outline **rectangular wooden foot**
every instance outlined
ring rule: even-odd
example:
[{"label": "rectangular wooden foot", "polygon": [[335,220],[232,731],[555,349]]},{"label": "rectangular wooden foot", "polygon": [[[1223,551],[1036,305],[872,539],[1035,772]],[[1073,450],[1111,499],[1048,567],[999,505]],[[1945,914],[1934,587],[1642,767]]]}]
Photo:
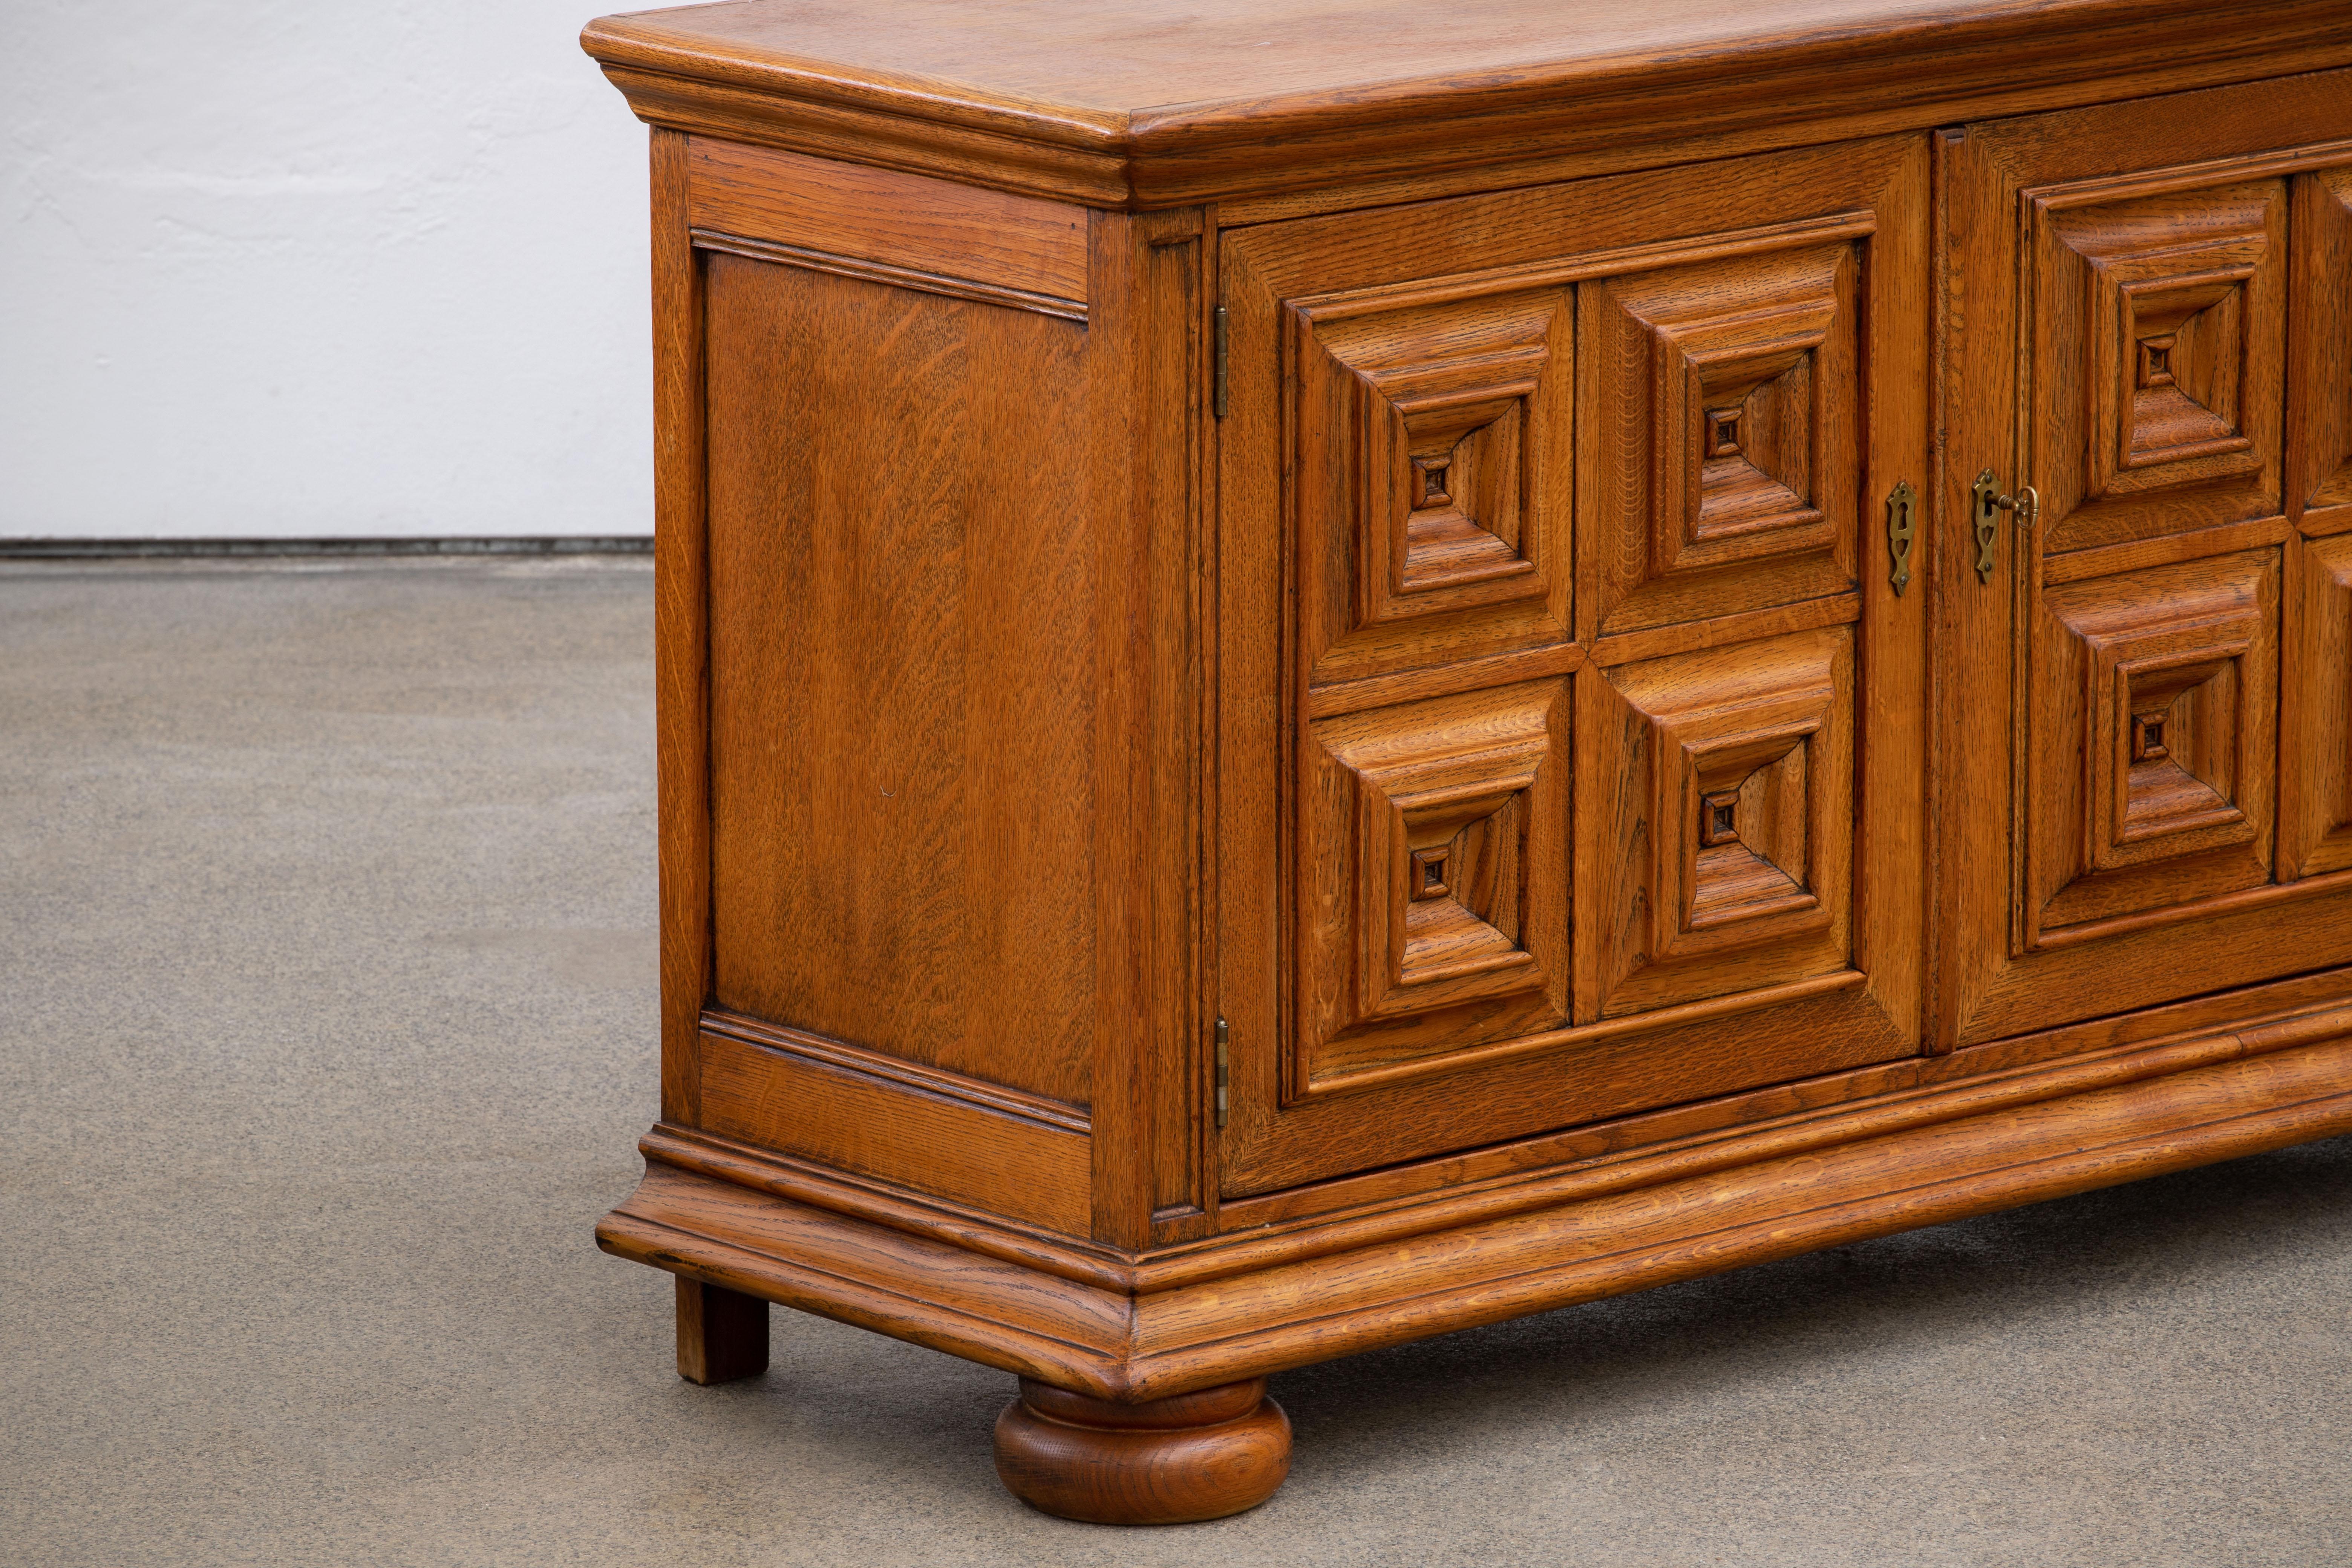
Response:
[{"label": "rectangular wooden foot", "polygon": [[677,1370],[681,1377],[702,1386],[761,1374],[769,1363],[769,1303],[761,1299],[680,1277],[676,1279]]}]

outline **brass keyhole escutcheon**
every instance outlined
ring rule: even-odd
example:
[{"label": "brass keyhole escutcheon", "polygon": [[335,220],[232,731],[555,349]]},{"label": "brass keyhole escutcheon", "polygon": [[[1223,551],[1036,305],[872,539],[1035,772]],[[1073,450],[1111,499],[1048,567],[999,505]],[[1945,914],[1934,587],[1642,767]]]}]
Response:
[{"label": "brass keyhole escutcheon", "polygon": [[1978,550],[1976,568],[1981,583],[1989,580],[1996,563],[1999,514],[2003,510],[2014,511],[2020,527],[2031,531],[2038,519],[2038,494],[2032,486],[2021,486],[2017,496],[2001,493],[1997,475],[1989,468],[1981,471],[1972,487],[1972,521]]},{"label": "brass keyhole escutcheon", "polygon": [[1886,526],[1890,561],[1889,580],[1894,593],[1899,597],[1912,576],[1908,560],[1916,531],[1916,491],[1907,479],[1898,481],[1886,500]]}]

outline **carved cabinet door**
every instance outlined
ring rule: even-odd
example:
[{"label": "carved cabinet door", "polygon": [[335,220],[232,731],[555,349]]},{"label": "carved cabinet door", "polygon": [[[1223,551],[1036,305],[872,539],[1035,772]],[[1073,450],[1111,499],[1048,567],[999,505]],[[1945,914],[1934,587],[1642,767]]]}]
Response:
[{"label": "carved cabinet door", "polygon": [[1948,221],[1945,449],[1937,675],[1942,856],[1937,1032],[1943,1046],[1967,1045],[2352,961],[2352,76],[2340,72],[1962,128],[1937,139]]},{"label": "carved cabinet door", "polygon": [[1927,473],[1927,138],[1912,137],[1226,231],[1218,265],[1230,349],[1229,409],[1219,428],[1217,1008],[1230,1025],[1231,1086],[1221,1189],[1233,1197],[1912,1055],[1922,1044],[1924,599],[1909,552]]}]

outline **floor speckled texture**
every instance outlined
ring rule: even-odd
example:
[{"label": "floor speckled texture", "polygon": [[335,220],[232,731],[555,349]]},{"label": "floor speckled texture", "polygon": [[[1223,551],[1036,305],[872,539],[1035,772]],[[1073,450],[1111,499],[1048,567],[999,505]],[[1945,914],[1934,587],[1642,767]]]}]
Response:
[{"label": "floor speckled texture", "polygon": [[1121,1531],[1045,1520],[999,1489],[986,1436],[1010,1376],[780,1310],[767,1378],[698,1391],[671,1372],[667,1278],[596,1253],[590,1227],[635,1181],[635,1137],[653,1115],[655,1021],[650,574],[641,561],[430,561],[266,566],[153,563],[0,567],[0,1562],[33,1568],[170,1564],[1705,1564],[2337,1565],[2352,1557],[2352,1138],[1366,1355],[1273,1380],[1297,1428],[1293,1480],[1255,1514],[1181,1531]]}]

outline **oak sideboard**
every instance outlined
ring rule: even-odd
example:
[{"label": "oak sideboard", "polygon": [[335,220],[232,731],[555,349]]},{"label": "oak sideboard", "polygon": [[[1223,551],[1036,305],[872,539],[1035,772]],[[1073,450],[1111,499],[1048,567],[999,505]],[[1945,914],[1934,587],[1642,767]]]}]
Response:
[{"label": "oak sideboard", "polygon": [[1045,1511],[1121,1523],[1215,1518],[1272,1495],[1291,1447],[1265,1374],[1373,1347],[2352,1130],[2352,8],[2340,0],[1469,0],[1465,2],[757,0],[604,18],[583,40],[651,131],[662,908],[661,1104],[642,1185],[597,1228],[604,1248],[677,1275],[679,1371],[698,1383],[759,1373],[776,1301],[1017,1373],[994,1443],[1005,1484]]}]

